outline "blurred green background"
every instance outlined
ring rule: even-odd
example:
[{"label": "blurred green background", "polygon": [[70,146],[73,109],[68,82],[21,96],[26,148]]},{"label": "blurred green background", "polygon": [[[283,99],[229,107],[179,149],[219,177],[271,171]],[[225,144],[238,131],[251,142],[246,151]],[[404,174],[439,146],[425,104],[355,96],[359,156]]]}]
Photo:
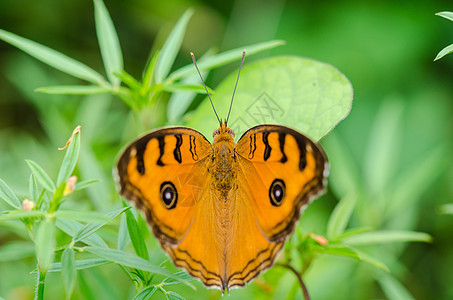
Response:
[{"label": "blurred green background", "polygon": [[[159,49],[175,23],[188,6],[195,9],[174,69],[190,63],[189,52],[202,53],[214,46],[222,51],[272,39],[284,39],[287,44],[246,59],[246,63],[261,57],[292,54],[311,58],[332,64],[348,77],[354,88],[354,100],[351,112],[322,142],[332,163],[332,179],[328,195],[313,203],[302,218],[300,225],[303,232],[325,233],[327,219],[339,199],[352,189],[360,193],[350,227],[370,226],[375,229],[414,230],[431,234],[435,240],[430,244],[388,244],[365,249],[385,262],[402,286],[389,284],[390,279],[371,266],[347,258],[322,255],[314,262],[304,277],[313,299],[355,299],[388,298],[399,293],[388,289],[405,287],[414,299],[453,299],[453,281],[453,215],[440,213],[439,206],[453,202],[452,142],[453,138],[453,55],[434,62],[434,57],[444,47],[453,42],[453,23],[434,15],[438,11],[453,10],[450,1],[380,1],[361,3],[354,1],[317,2],[299,1],[183,1],[105,0],[106,5],[115,24],[123,52],[126,70],[139,79],[151,49]],[[59,96],[33,93],[36,87],[58,84],[77,84],[76,80],[37,61],[4,42],[0,42],[0,177],[8,183],[19,196],[27,194],[29,171],[23,159],[32,159],[40,163],[54,177],[64,154],[55,149],[62,146],[75,125],[81,124],[83,145],[77,173],[83,179],[101,179],[100,183],[92,187],[70,204],[78,208],[104,210],[119,204],[110,173],[117,152],[134,136],[120,133],[131,123],[127,108],[122,102],[107,96]],[[83,62],[102,73],[103,69],[95,32],[92,0],[44,0],[38,1],[0,0],[0,28],[46,45]],[[116,265],[80,272],[74,299],[123,299],[133,295],[134,286]],[[10,299],[31,299],[35,276],[28,273],[35,268],[34,257],[11,261],[0,256],[0,296]],[[294,275],[275,267],[245,289],[231,291],[232,299],[247,297],[289,299],[301,297]],[[59,274],[51,274],[46,285],[46,299],[61,299],[63,295]],[[183,286],[174,288],[187,298],[217,298],[221,293],[198,286],[198,295]],[[237,69],[237,62],[211,72],[206,84],[213,88],[228,74]],[[14,224],[0,227],[0,245],[12,240],[24,238]],[[147,240],[151,244],[152,261],[159,265],[165,257],[151,234]],[[107,241],[117,228],[113,225],[102,232]]]}]

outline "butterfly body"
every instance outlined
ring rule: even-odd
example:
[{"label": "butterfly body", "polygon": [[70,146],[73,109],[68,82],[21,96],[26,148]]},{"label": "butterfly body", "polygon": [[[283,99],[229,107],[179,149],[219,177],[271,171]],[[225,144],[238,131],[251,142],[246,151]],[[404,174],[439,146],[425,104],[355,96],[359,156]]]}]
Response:
[{"label": "butterfly body", "polygon": [[193,276],[199,278],[205,285],[217,287],[222,290],[244,285],[273,264],[286,239],[293,231],[300,214],[301,209],[323,191],[328,173],[328,164],[323,150],[309,139],[296,131],[283,126],[273,125],[262,125],[251,128],[235,143],[234,133],[223,121],[214,132],[212,145],[200,132],[184,127],[171,127],[154,131],[133,142],[122,154],[118,163],[118,172],[122,195],[133,201],[144,211],[155,236],[176,265],[185,269]]}]

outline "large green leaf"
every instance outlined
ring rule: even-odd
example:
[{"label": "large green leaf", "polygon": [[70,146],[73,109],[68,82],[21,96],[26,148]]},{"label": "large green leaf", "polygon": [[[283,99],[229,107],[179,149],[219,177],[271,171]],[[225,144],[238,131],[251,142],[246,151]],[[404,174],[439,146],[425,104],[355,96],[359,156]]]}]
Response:
[{"label": "large green leaf", "polygon": [[[334,128],[336,124],[346,117],[351,109],[352,101],[352,86],[345,76],[336,69],[330,65],[310,59],[294,56],[280,56],[258,61],[244,66],[238,86],[230,118],[228,125],[236,132],[236,136],[240,136],[246,129],[259,124],[277,124],[290,126],[300,131],[313,139],[318,140]],[[211,107],[209,101],[204,101],[190,119],[188,125],[199,130],[209,138],[213,130],[219,126]],[[225,118],[228,112],[237,72],[232,72],[217,88],[213,100],[220,118]]]}]

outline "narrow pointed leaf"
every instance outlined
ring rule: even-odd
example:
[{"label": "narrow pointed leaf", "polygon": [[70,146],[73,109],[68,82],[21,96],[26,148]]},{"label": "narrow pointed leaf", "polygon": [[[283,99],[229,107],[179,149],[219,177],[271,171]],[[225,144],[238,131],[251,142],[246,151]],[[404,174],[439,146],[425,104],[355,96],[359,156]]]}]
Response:
[{"label": "narrow pointed leaf", "polygon": [[358,245],[369,245],[386,243],[405,242],[432,242],[432,237],[428,234],[420,232],[409,231],[387,230],[382,230],[378,231],[367,232],[355,235],[345,238],[342,240],[345,244],[357,246]]},{"label": "narrow pointed leaf", "polygon": [[453,12],[445,11],[443,12],[439,12],[434,15],[437,15],[443,17],[452,21],[453,21]]},{"label": "narrow pointed leaf", "polygon": [[342,198],[340,202],[335,207],[329,219],[327,227],[327,237],[330,239],[337,239],[339,235],[343,233],[349,221],[355,205],[357,197],[357,194],[353,193]]},{"label": "narrow pointed leaf", "polygon": [[165,79],[169,72],[172,66],[181,47],[187,25],[193,13],[193,9],[188,9],[180,18],[165,42],[161,50],[156,66],[154,73],[156,82],[159,83]]},{"label": "narrow pointed leaf", "polygon": [[71,138],[71,142],[67,148],[65,156],[61,165],[57,179],[57,186],[64,182],[66,182],[73,172],[77,162],[80,150],[80,131],[74,134]]},{"label": "narrow pointed leaf", "polygon": [[440,59],[446,55],[452,53],[453,51],[453,44],[449,44],[451,45],[447,46],[440,51],[437,55],[434,60],[435,61]]},{"label": "narrow pointed leaf", "polygon": [[[75,269],[78,270],[86,269],[96,267],[110,263],[111,263],[111,261],[103,259],[97,258],[89,258],[91,259],[76,260],[75,263]],[[61,262],[57,262],[52,264],[48,270],[48,272],[61,272],[63,268]]]},{"label": "narrow pointed leaf", "polygon": [[353,248],[352,250],[358,255],[360,260],[376,267],[388,273],[390,272],[390,269],[382,262],[376,258],[373,257],[367,254],[360,250]]},{"label": "narrow pointed leaf", "polygon": [[118,232],[117,249],[122,250],[124,250],[130,241],[130,239],[127,228],[127,223],[125,214],[124,213],[121,217],[121,219]]},{"label": "narrow pointed leaf", "polygon": [[[186,111],[195,98],[198,93],[192,92],[187,92],[185,93],[173,93],[170,97],[167,107],[167,117],[170,124],[178,121]],[[183,78],[178,83],[194,85],[200,83],[200,79],[198,74],[194,74]],[[214,50],[210,49],[198,60],[198,64],[202,62],[215,54]],[[204,70],[206,71],[201,71],[202,77],[206,79],[209,74],[209,70]]]},{"label": "narrow pointed leaf", "polygon": [[75,256],[73,248],[67,247],[69,248],[65,248],[64,252],[63,252],[61,261],[62,267],[62,272],[63,282],[65,289],[66,295],[66,299],[70,299],[75,286],[77,271],[76,273],[75,260]]},{"label": "narrow pointed leaf", "polygon": [[149,286],[144,289],[133,298],[135,300],[144,300],[151,299],[151,298],[157,290],[157,287],[155,286]]},{"label": "narrow pointed leaf", "polygon": [[39,217],[44,216],[48,213],[47,212],[36,210],[27,211],[21,210],[16,210],[12,211],[9,211],[5,213],[0,214],[0,221],[14,220],[23,218],[32,217]]},{"label": "narrow pointed leaf", "polygon": [[194,288],[194,286],[167,270],[161,268],[154,265],[150,262],[144,259],[130,253],[119,250],[107,248],[92,247],[87,247],[81,248],[97,256],[117,263],[125,266],[141,270],[150,272],[172,278],[181,282],[190,287]]},{"label": "narrow pointed leaf", "polygon": [[378,281],[387,299],[411,300],[415,299],[410,293],[404,286],[404,285],[391,275],[389,274],[382,274],[381,276],[377,278]]},{"label": "narrow pointed leaf", "polygon": [[140,257],[148,260],[149,256],[147,248],[144,239],[137,222],[131,210],[129,210],[125,212],[126,218],[127,226],[130,238],[136,254]]},{"label": "narrow pointed leaf", "polygon": [[21,203],[20,201],[15,194],[11,189],[6,183],[6,182],[1,179],[0,180],[0,198],[2,199],[11,206],[17,209],[21,209]]},{"label": "narrow pointed leaf", "polygon": [[112,220],[125,211],[131,208],[129,205],[128,207],[124,207],[108,213],[104,216],[108,219],[104,222],[98,223],[88,223],[75,234],[72,240],[73,242],[74,243],[87,238],[93,234]]},{"label": "narrow pointed leaf", "polygon": [[[229,63],[241,59],[243,50],[246,49],[247,56],[285,44],[285,42],[280,40],[272,40],[274,41],[265,42],[242,47],[226,51],[208,58],[204,61],[197,64],[200,71],[212,69]],[[193,64],[189,64],[173,72],[169,76],[169,81],[173,81],[195,74],[197,72]]]},{"label": "narrow pointed leaf", "polygon": [[[77,222],[69,220],[57,219],[56,222],[56,226],[64,232],[70,236],[75,236],[79,230],[80,230],[85,226]],[[107,248],[108,246],[105,242],[100,236],[95,233],[81,240],[81,241],[86,244],[91,246],[102,247]]]},{"label": "narrow pointed leaf", "polygon": [[123,59],[119,40],[114,25],[106,8],[102,0],[94,0],[95,10],[95,22],[97,35],[102,57],[107,75],[110,81],[114,86],[118,86],[120,82],[118,78],[113,73],[123,70]]},{"label": "narrow pointed leaf", "polygon": [[35,176],[39,183],[47,190],[51,192],[55,192],[56,188],[54,183],[46,172],[35,162],[30,160],[26,160],[26,161],[32,172]]},{"label": "narrow pointed leaf", "polygon": [[35,89],[35,92],[50,94],[56,94],[77,95],[81,95],[104,94],[109,93],[112,91],[105,87],[98,86],[92,85],[62,85],[60,86],[53,86],[43,87]]},{"label": "narrow pointed leaf", "polygon": [[85,222],[96,223],[94,222],[101,223],[105,222],[109,220],[107,217],[102,214],[98,212],[88,211],[66,210],[59,210],[55,212],[55,216],[59,219],[63,219],[68,220]]},{"label": "narrow pointed leaf", "polygon": [[33,173],[30,175],[29,184],[29,193],[32,201],[33,201],[36,203],[39,197],[39,194],[37,182],[36,178]]},{"label": "narrow pointed leaf", "polygon": [[92,185],[99,182],[99,180],[95,179],[91,180],[88,180],[77,182],[75,189],[75,191],[83,190],[84,189]]},{"label": "narrow pointed leaf", "polygon": [[58,70],[83,80],[103,85],[105,82],[104,77],[86,65],[52,49],[30,40],[0,29],[0,39],[16,47],[39,60]]}]

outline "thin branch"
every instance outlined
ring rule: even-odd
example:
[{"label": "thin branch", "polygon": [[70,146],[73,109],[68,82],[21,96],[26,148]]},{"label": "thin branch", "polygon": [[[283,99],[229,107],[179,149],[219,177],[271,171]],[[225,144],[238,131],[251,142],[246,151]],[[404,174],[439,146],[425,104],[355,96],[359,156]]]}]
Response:
[{"label": "thin branch", "polygon": [[310,298],[307,287],[306,287],[305,283],[304,283],[300,273],[290,265],[286,263],[278,263],[277,265],[288,269],[293,272],[296,276],[298,280],[302,290],[304,297],[305,300],[310,300]]}]

